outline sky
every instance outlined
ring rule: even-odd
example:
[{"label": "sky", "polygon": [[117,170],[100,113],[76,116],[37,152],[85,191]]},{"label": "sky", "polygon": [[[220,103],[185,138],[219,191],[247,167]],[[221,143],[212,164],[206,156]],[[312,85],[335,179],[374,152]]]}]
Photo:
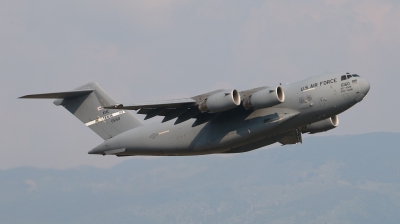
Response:
[{"label": "sky", "polygon": [[96,81],[121,103],[127,103],[188,97],[222,88],[235,88],[240,91],[261,86],[294,82],[308,77],[326,73],[345,72],[356,73],[370,81],[371,89],[364,101],[339,116],[340,127],[321,135],[345,135],[386,131],[400,132],[399,120],[393,118],[400,109],[400,105],[397,101],[400,64],[400,2],[385,0],[347,0],[263,1],[216,0],[190,1],[179,0],[93,1],[41,1],[1,0],[0,6],[0,100],[3,107],[3,118],[1,132],[0,170],[23,166],[64,169],[84,165],[106,168],[129,159],[152,159],[148,157],[134,158],[121,158],[87,155],[88,151],[103,141],[99,137],[63,108],[54,106],[51,100],[21,100],[16,98],[28,94],[47,92],[67,91],[90,81]]}]

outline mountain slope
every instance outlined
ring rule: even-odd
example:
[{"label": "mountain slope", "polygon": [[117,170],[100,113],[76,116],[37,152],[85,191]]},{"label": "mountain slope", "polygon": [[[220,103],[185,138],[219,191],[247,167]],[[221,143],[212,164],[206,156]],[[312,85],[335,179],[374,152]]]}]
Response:
[{"label": "mountain slope", "polygon": [[137,157],[108,169],[101,169],[90,167],[81,167],[67,170],[39,169],[25,167],[0,171],[0,223],[157,223],[338,223],[397,223],[400,218],[400,152],[398,144],[400,133],[373,133],[364,135],[348,136],[311,137],[304,139],[304,144],[268,149],[261,149],[246,153],[228,156],[162,157],[151,159]]}]

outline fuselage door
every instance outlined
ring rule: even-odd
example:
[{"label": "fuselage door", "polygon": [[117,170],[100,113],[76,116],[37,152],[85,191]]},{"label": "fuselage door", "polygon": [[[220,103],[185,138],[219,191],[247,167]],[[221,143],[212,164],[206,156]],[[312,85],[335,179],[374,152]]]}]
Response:
[{"label": "fuselage door", "polygon": [[359,80],[357,78],[353,77],[352,81],[351,79],[351,84],[357,95],[358,94],[360,93]]}]

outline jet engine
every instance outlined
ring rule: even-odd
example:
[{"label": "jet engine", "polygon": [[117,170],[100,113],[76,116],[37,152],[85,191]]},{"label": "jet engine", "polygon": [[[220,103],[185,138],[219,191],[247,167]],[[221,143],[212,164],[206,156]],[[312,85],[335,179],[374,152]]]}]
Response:
[{"label": "jet engine", "polygon": [[246,100],[243,101],[243,106],[247,109],[254,108],[252,109],[257,109],[271,107],[279,104],[284,102],[285,98],[285,95],[283,89],[279,86],[274,89],[269,88],[258,91],[249,96]]},{"label": "jet engine", "polygon": [[235,89],[230,89],[232,90],[224,90],[220,92],[218,92],[207,97],[203,102],[199,104],[199,110],[202,112],[216,113],[232,109],[240,105],[241,99],[239,92]]},{"label": "jet engine", "polygon": [[304,133],[308,132],[311,134],[327,131],[337,127],[339,124],[339,119],[337,115],[336,115],[327,119],[317,122],[310,124],[304,127],[302,131]]}]

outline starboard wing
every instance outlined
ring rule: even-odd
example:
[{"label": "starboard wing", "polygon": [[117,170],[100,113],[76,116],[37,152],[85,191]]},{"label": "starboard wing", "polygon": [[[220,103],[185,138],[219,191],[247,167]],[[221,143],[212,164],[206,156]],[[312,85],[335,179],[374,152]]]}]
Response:
[{"label": "starboard wing", "polygon": [[[128,104],[120,104],[105,106],[104,109],[115,109],[134,110],[139,111],[136,113],[146,115],[145,120],[152,118],[156,116],[164,116],[162,122],[166,122],[176,118],[175,124],[177,124],[188,120],[192,118],[196,118],[196,120],[193,124],[193,127],[207,122],[220,114],[222,112],[216,113],[202,113],[199,109],[199,105],[206,100],[209,96],[219,92],[224,91],[221,89],[199,95],[189,98],[176,99],[168,100],[145,102]],[[251,89],[240,92],[241,97],[243,99],[255,92],[269,87],[264,86],[259,88]]]},{"label": "starboard wing", "polygon": [[132,110],[147,109],[151,109],[166,108],[164,109],[170,108],[174,109],[179,108],[184,108],[194,106],[196,103],[196,101],[190,98],[186,98],[182,99],[178,99],[159,101],[146,102],[127,104],[116,104],[118,105],[104,107],[104,108],[111,109],[119,109]]},{"label": "starboard wing", "polygon": [[145,120],[152,118],[156,116],[164,116],[162,122],[166,122],[176,118],[175,124],[179,124],[192,118],[196,118],[196,120],[192,125],[195,126],[202,124],[210,120],[218,115],[219,113],[210,114],[208,113],[201,113],[198,106],[200,102],[201,102],[209,96],[213,94],[223,90],[214,91],[189,98],[167,100],[137,103],[127,104],[122,104],[112,105],[104,107],[106,109],[116,109],[135,110],[139,111],[136,113],[146,115]]},{"label": "starboard wing", "polygon": [[[136,113],[146,115],[145,120],[152,118],[156,116],[164,116],[162,122],[166,122],[176,118],[175,124],[183,122],[193,118],[199,119],[200,117],[204,117],[207,115],[203,115],[198,108],[196,100],[189,98],[182,99],[178,99],[158,101],[147,102],[127,104],[119,104],[111,106],[103,107],[109,109],[116,109],[135,110],[139,111]],[[202,124],[197,121],[194,123],[197,125]],[[200,119],[204,121],[204,118]]]}]

